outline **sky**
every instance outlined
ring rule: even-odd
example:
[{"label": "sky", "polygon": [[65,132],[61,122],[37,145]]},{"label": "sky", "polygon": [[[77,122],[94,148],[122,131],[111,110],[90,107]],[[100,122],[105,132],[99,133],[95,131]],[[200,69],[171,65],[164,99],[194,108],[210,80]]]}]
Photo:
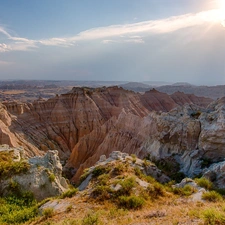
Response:
[{"label": "sky", "polygon": [[192,84],[215,85],[225,84],[225,0],[86,0],[0,0],[0,80],[16,79],[53,80],[133,81],[137,82],[150,81],[163,81],[172,83],[179,82],[188,82]]}]

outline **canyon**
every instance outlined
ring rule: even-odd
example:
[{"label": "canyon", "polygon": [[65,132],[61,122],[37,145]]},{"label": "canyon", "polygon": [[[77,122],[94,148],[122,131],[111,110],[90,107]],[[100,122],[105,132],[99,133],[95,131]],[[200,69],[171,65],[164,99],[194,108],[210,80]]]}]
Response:
[{"label": "canyon", "polygon": [[224,120],[224,97],[214,102],[212,99],[179,92],[169,95],[153,89],[142,94],[126,90],[116,86],[112,87],[91,88],[85,87],[75,87],[67,93],[55,96],[47,100],[40,98],[32,102],[5,101],[0,104],[0,143],[15,147],[24,146],[26,157],[42,156],[49,150],[58,150],[64,173],[73,183],[77,183],[84,169],[94,165],[103,154],[108,157],[111,152],[118,151],[136,155],[141,158],[147,157],[155,161],[163,159],[178,164],[181,172],[188,176],[194,176],[203,172],[203,163],[210,159],[211,163],[221,162],[224,158],[225,150],[223,146]]}]

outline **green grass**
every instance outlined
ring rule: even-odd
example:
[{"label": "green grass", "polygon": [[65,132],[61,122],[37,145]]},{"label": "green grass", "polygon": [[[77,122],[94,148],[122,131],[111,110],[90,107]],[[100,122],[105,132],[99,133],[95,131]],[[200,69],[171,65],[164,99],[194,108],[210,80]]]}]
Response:
[{"label": "green grass", "polygon": [[207,225],[224,225],[225,223],[225,217],[224,213],[223,213],[216,209],[212,208],[204,210],[201,214],[201,218],[204,220],[204,224]]},{"label": "green grass", "polygon": [[29,170],[30,166],[28,162],[23,160],[16,162],[15,163],[12,159],[12,154],[8,152],[0,152],[0,179],[5,179],[9,178],[13,175],[19,174],[21,173],[25,173]]},{"label": "green grass", "polygon": [[145,201],[142,197],[138,196],[130,195],[132,196],[120,196],[118,199],[118,205],[123,208],[130,209],[136,209],[134,210],[142,208],[145,203]]},{"label": "green grass", "polygon": [[196,190],[194,187],[193,187],[189,185],[185,185],[183,188],[179,188],[177,187],[172,189],[173,193],[178,195],[185,196],[189,196],[197,191]]},{"label": "green grass", "polygon": [[85,216],[82,221],[82,225],[98,225],[100,221],[99,222],[99,217],[97,213],[91,212],[86,215]]},{"label": "green grass", "polygon": [[123,187],[118,191],[119,195],[130,195],[133,188],[137,185],[134,177],[129,177],[125,179],[120,181],[119,184]]},{"label": "green grass", "polygon": [[95,167],[93,171],[92,172],[93,178],[96,178],[101,175],[109,172],[110,170],[110,168],[109,167],[100,165],[100,166]]},{"label": "green grass", "polygon": [[38,210],[37,203],[33,196],[33,194],[29,192],[19,192],[15,195],[16,194],[11,194],[8,196],[4,198],[0,198],[1,207],[0,208],[0,224],[18,224],[23,223],[27,221],[36,216],[37,216]]},{"label": "green grass", "polygon": [[146,190],[149,196],[153,199],[155,199],[161,196],[164,196],[165,194],[165,189],[163,185],[157,182],[153,182],[155,183],[150,184],[147,189],[148,190]]},{"label": "green grass", "polygon": [[196,182],[198,186],[205,188],[207,190],[213,190],[214,186],[212,182],[207,179],[203,177],[199,178],[196,178],[195,181]]},{"label": "green grass", "polygon": [[105,185],[97,185],[92,192],[92,196],[93,198],[97,198],[99,200],[107,200],[111,198],[112,196],[113,191],[112,191],[110,187]]},{"label": "green grass", "polygon": [[64,199],[65,198],[70,198],[74,196],[74,194],[75,196],[78,191],[78,189],[76,188],[70,188],[70,189],[61,194],[60,198]]},{"label": "green grass", "polygon": [[218,192],[214,191],[208,191],[210,192],[206,192],[202,194],[202,199],[212,202],[222,201],[223,199],[223,198]]},{"label": "green grass", "polygon": [[43,215],[45,219],[50,218],[55,214],[54,211],[54,209],[52,208],[46,208],[42,211],[42,215]]}]

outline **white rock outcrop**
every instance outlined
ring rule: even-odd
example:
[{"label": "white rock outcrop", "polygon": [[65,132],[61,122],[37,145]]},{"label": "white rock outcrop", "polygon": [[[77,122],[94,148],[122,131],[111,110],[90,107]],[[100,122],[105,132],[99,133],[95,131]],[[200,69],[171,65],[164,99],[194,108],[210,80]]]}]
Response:
[{"label": "white rock outcrop", "polygon": [[[22,191],[29,191],[33,193],[35,198],[40,201],[46,198],[59,195],[68,189],[68,184],[66,180],[62,175],[62,166],[59,159],[58,155],[58,151],[54,150],[50,150],[42,157],[38,157],[30,158],[28,162],[29,162],[30,166],[29,170],[25,173],[14,175],[9,179],[4,180],[0,180],[0,188],[3,195],[7,195],[7,188],[9,184],[12,180],[18,183]],[[17,152],[17,149],[14,150]]]}]

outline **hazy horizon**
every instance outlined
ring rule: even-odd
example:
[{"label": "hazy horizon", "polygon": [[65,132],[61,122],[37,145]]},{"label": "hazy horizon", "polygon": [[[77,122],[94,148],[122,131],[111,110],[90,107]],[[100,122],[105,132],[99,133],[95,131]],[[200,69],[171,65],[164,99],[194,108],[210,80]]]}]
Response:
[{"label": "hazy horizon", "polygon": [[113,81],[143,82],[150,81],[154,82],[159,81],[172,83],[187,82],[194,85],[218,85],[225,84],[225,66],[224,62],[225,54],[225,1],[221,0],[138,0],[118,0],[112,1],[98,0],[94,1],[88,0],[79,1],[41,0],[35,2],[27,0],[15,1],[11,0],[1,1],[0,29],[0,80],[62,80]]}]

